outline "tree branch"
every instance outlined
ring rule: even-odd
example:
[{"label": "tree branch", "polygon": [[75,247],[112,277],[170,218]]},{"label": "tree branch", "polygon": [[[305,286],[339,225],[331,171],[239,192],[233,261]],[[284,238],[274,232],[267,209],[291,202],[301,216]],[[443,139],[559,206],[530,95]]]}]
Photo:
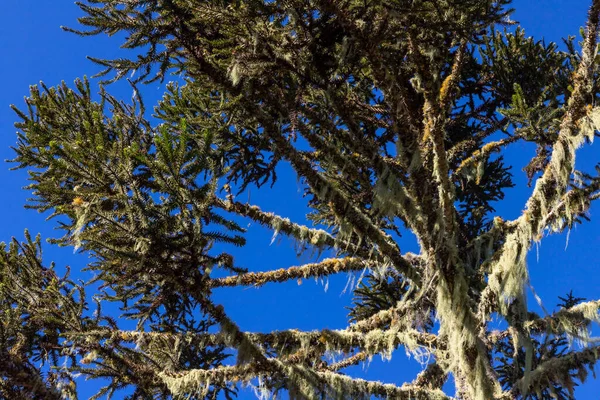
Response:
[{"label": "tree branch", "polygon": [[514,395],[519,394],[535,393],[540,389],[544,389],[556,385],[560,385],[569,389],[572,395],[575,384],[573,375],[583,382],[587,376],[587,372],[586,368],[592,368],[600,357],[600,347],[592,347],[577,352],[573,351],[563,356],[549,359],[543,362],[526,376],[518,380],[510,391]]},{"label": "tree branch", "polygon": [[301,266],[264,272],[252,272],[230,277],[212,279],[207,283],[210,288],[241,286],[261,286],[270,282],[282,282],[295,279],[306,279],[312,277],[321,277],[343,272],[358,271],[374,267],[374,263],[365,261],[361,258],[355,258],[348,257],[341,259],[326,259],[318,263],[311,263]]},{"label": "tree branch", "polygon": [[[401,387],[394,385],[360,379],[356,379],[330,371],[317,372],[300,366],[288,367],[289,376],[294,376],[296,382],[301,381],[309,381],[315,383],[311,391],[313,396],[322,392],[336,398],[354,398],[359,399],[371,396],[390,398],[401,400],[451,400],[440,389],[427,389],[419,387],[405,385]],[[199,369],[183,372],[174,373],[165,371],[159,375],[171,392],[175,394],[202,390],[210,384],[242,381],[247,382],[255,378],[265,376],[272,376],[279,366],[285,368],[278,359],[269,358],[262,364],[255,363],[232,367],[228,366],[207,370]],[[297,387],[290,390],[297,393]],[[316,390],[319,385],[322,389]],[[305,387],[304,393],[308,392]]]},{"label": "tree branch", "polygon": [[[102,339],[110,339],[133,343],[148,343],[165,340],[169,341],[183,340],[187,343],[195,343],[205,347],[223,345],[232,348],[238,348],[243,345],[242,338],[255,345],[273,349],[283,353],[289,354],[300,349],[309,349],[319,350],[314,354],[321,355],[328,351],[340,351],[349,352],[357,348],[364,352],[367,356],[384,353],[389,354],[399,346],[404,345],[411,349],[416,347],[433,348],[437,342],[437,335],[410,329],[391,328],[386,330],[375,329],[366,333],[353,331],[349,329],[339,330],[322,330],[308,331],[288,330],[265,333],[239,332],[224,330],[220,333],[184,334],[160,332],[149,332],[110,330],[98,330],[84,333],[74,332],[64,334],[64,336],[73,339],[93,338],[97,340]],[[260,362],[260,358],[254,361]]]},{"label": "tree branch", "polygon": [[[568,101],[567,110],[560,126],[560,131],[549,162],[543,174],[537,181],[532,194],[527,202],[525,211],[515,222],[515,229],[507,235],[505,242],[497,253],[497,261],[493,263],[488,280],[489,284],[482,294],[479,309],[480,320],[484,321],[491,310],[495,298],[502,314],[507,315],[509,305],[513,299],[523,299],[524,283],[528,281],[528,273],[525,264],[526,255],[532,241],[538,239],[545,227],[544,223],[550,211],[555,207],[567,189],[575,161],[575,151],[585,140],[585,131],[579,128],[578,123],[587,113],[585,101],[590,92],[600,12],[600,0],[594,0],[589,13],[586,38],[584,43],[581,62],[574,76],[574,89]],[[526,314],[522,312],[522,317]]]}]

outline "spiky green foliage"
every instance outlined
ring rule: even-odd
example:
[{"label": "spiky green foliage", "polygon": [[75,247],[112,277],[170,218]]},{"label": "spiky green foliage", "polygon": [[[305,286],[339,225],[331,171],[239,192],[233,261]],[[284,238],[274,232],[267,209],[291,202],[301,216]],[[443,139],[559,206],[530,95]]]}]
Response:
[{"label": "spiky green foliage", "polygon": [[[600,177],[575,170],[576,149],[592,141],[600,126],[600,109],[594,107],[598,91],[597,43],[600,1],[593,0],[579,53],[572,39],[567,40],[567,51],[526,37],[523,29],[509,30],[509,1],[320,1],[89,0],[78,4],[84,12],[82,35],[127,33],[123,47],[139,51],[137,59],[95,60],[109,82],[135,75],[133,87],[179,74],[181,83],[170,83],[150,122],[139,100],[128,106],[101,90],[97,101],[87,80],[54,88],[32,87],[25,112],[14,108],[21,119],[15,162],[30,171],[34,197],[28,206],[51,211],[66,234],[55,242],[72,246],[94,257],[89,266],[103,286],[97,301],[121,303],[125,317],[137,323],[137,331],[123,331],[117,321],[98,312],[93,324],[58,330],[55,352],[78,355],[61,372],[68,382],[74,372],[111,381],[98,395],[133,386],[136,398],[199,398],[232,395],[238,383],[256,382],[265,397],[285,391],[294,399],[351,398],[445,399],[441,386],[452,376],[457,398],[473,400],[573,396],[573,388],[597,361],[599,351],[589,339],[589,325],[598,321],[598,302],[573,304],[542,318],[530,312],[525,300],[528,271],[525,258],[532,242],[581,222],[600,189]],[[243,332],[212,299],[212,291],[233,286],[266,284],[366,269],[366,276],[357,290],[347,329],[259,333]],[[244,271],[231,248],[245,245],[243,222],[251,220],[298,241],[298,249],[327,250],[337,258],[259,273]],[[280,161],[289,163],[303,184],[314,228],[236,200],[237,193],[275,181]],[[401,346],[428,365],[412,382],[399,386],[350,378],[340,371],[377,354],[389,357]],[[502,156],[503,149],[516,142],[535,143],[538,152],[525,169],[533,187],[522,215],[508,222],[495,215],[495,205],[513,185],[511,168]],[[398,238],[408,230],[416,236],[420,254],[402,253]],[[26,368],[36,351],[18,346],[19,367],[37,376],[42,372]],[[72,397],[72,387],[39,380],[50,392]],[[576,338],[590,346],[582,349],[565,347],[565,338]],[[490,323],[496,314],[508,328],[492,332]],[[328,363],[331,352],[346,355],[340,362]],[[236,356],[236,365],[223,365],[228,356]],[[31,390],[14,383],[7,390]],[[8,327],[14,331],[20,322],[9,320]],[[23,293],[36,293],[29,283]],[[210,277],[219,268],[221,278]]]},{"label": "spiky green foliage", "polygon": [[61,353],[64,340],[60,335],[68,331],[85,329],[94,322],[82,316],[86,307],[84,290],[65,277],[59,277],[53,267],[44,267],[41,260],[41,245],[39,237],[32,239],[26,231],[26,241],[22,243],[14,240],[8,245],[2,242],[0,258],[0,312],[2,316],[0,324],[0,356],[2,360],[0,367],[0,393],[3,398],[20,399],[62,399],[61,394],[76,395],[75,383],[65,368],[49,369],[62,365],[62,357],[67,356],[72,363],[78,354]]}]

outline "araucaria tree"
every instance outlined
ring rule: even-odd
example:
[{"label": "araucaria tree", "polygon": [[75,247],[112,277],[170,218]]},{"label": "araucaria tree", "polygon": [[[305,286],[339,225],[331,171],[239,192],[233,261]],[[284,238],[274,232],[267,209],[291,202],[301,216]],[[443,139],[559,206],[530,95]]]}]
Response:
[{"label": "araucaria tree", "polygon": [[[600,196],[600,177],[574,169],[577,148],[589,145],[600,128],[598,39],[600,0],[593,0],[581,40],[566,39],[564,49],[528,38],[520,28],[511,27],[509,0],[88,0],[81,4],[83,30],[66,29],[84,36],[125,33],[123,47],[136,50],[133,59],[91,59],[102,66],[106,84],[129,76],[136,95],[132,104],[123,103],[84,79],[71,86],[33,87],[24,107],[17,107],[19,136],[14,163],[29,170],[34,197],[27,206],[52,213],[65,235],[54,241],[88,254],[100,288],[91,301],[80,286],[41,262],[39,238],[12,243],[0,253],[0,396],[7,399],[77,398],[76,376],[105,379],[98,397],[125,388],[128,398],[232,398],[245,383],[258,386],[263,397],[433,399],[570,399],[600,355],[589,333],[600,303],[567,296],[556,313],[539,316],[528,309],[526,256],[533,243],[582,221],[592,201]],[[356,289],[348,327],[343,330],[244,332],[211,295],[235,286],[259,286],[356,271],[367,271]],[[315,257],[312,263],[262,272],[247,272],[232,246],[244,246],[247,222],[255,222],[297,241],[299,250]],[[271,213],[263,206],[239,200],[247,189],[271,184],[284,161],[292,167],[303,186],[312,226]],[[390,356],[400,346],[428,361],[414,381],[398,386],[348,377],[343,370],[376,355]],[[530,196],[517,220],[502,220],[493,207],[513,185],[511,168],[503,158],[504,149],[517,142],[535,143],[537,152],[524,169],[530,181]],[[162,81],[174,75],[161,101],[148,114],[141,101],[142,83]],[[401,251],[402,233],[413,232],[420,248],[418,255]],[[107,315],[100,307],[110,301],[121,304],[122,316]],[[123,319],[135,320],[137,330],[121,330]],[[441,391],[450,378],[455,382],[456,393]]]}]

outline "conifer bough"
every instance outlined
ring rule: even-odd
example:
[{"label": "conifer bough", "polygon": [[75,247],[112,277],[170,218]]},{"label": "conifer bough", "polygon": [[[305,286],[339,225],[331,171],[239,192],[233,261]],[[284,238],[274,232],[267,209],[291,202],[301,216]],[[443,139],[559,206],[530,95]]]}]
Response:
[{"label": "conifer bough", "polygon": [[[600,356],[590,325],[599,322],[599,302],[567,296],[556,313],[539,316],[527,309],[525,289],[529,282],[526,256],[533,242],[581,222],[600,193],[600,175],[575,169],[576,149],[590,144],[600,129],[598,42],[600,0],[592,0],[579,51],[574,38],[565,40],[565,49],[529,38],[510,21],[510,1],[343,0],[229,1],[171,0],[90,0],[80,3],[82,30],[64,29],[84,36],[126,34],[121,47],[137,50],[137,57],[112,60],[90,58],[105,69],[98,75],[112,82],[129,76],[136,95],[143,84],[175,76],[149,120],[139,94],[128,104],[115,99],[101,85],[98,100],[87,78],[55,87],[33,86],[24,110],[14,107],[19,119],[15,163],[29,171],[34,196],[26,206],[51,213],[66,234],[53,242],[73,246],[94,259],[88,266],[102,287],[90,305],[82,287],[42,263],[39,238],[13,242],[0,253],[1,360],[0,395],[5,398],[77,398],[76,376],[106,379],[98,398],[128,388],[131,398],[234,398],[241,386],[253,384],[264,399],[287,393],[291,398],[498,399],[573,399],[575,385],[584,381]],[[261,286],[352,271],[366,274],[355,293],[346,330],[244,332],[212,298],[213,291],[239,286]],[[264,272],[248,272],[233,247],[245,245],[246,223],[253,222],[296,241],[301,251],[315,250],[313,262],[299,266],[265,266]],[[280,162],[289,162],[303,185],[313,227],[235,199],[241,192],[275,182]],[[516,142],[534,142],[538,152],[525,168],[533,189],[521,217],[508,222],[495,215],[494,205],[514,183],[502,151]],[[344,369],[378,354],[389,358],[401,346],[424,362],[422,373],[402,385],[361,380],[344,374]],[[400,247],[402,232],[415,234],[421,253],[404,253]],[[122,304],[123,316],[105,315],[101,306],[109,301]],[[492,315],[501,317],[507,329],[495,332],[490,325]],[[120,329],[122,319],[135,320],[137,331]],[[448,378],[455,382],[455,394],[441,391]],[[569,346],[574,338],[585,347]]]}]

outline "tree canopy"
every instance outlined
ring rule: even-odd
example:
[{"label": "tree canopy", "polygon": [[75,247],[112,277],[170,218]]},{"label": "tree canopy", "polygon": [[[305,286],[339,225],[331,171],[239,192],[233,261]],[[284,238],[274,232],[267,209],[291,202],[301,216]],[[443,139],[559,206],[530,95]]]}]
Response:
[{"label": "tree canopy", "polygon": [[[590,145],[600,129],[599,44],[600,0],[592,0],[581,42],[569,36],[563,48],[533,39],[510,21],[510,0],[235,0],[89,0],[79,3],[81,29],[64,28],[82,36],[123,34],[121,46],[136,53],[131,59],[90,59],[105,68],[99,75],[105,80],[97,90],[86,78],[54,87],[33,86],[24,107],[16,106],[18,137],[13,163],[29,172],[34,196],[26,206],[49,213],[64,235],[51,241],[89,255],[99,289],[90,299],[81,285],[42,262],[40,237],[11,242],[0,253],[0,396],[11,399],[77,398],[76,376],[106,380],[97,398],[125,389],[130,399],[234,398],[241,385],[256,384],[265,398],[287,395],[298,399],[392,398],[397,399],[573,399],[575,385],[584,381],[600,355],[589,329],[599,318],[600,301],[586,301],[569,292],[556,312],[537,315],[526,302],[529,277],[526,255],[535,242],[585,221],[590,204],[600,196],[600,175],[575,169],[576,149]],[[336,330],[252,332],[242,331],[223,306],[213,300],[213,292],[237,286],[258,286],[355,271],[366,274],[355,290],[347,328]],[[312,263],[261,272],[246,270],[231,249],[246,245],[246,223],[255,222],[296,241],[299,252],[312,255]],[[312,226],[273,213],[259,205],[239,200],[247,189],[274,183],[281,163],[289,163],[301,183]],[[349,377],[343,370],[379,354],[388,357],[400,346],[427,361],[413,381],[398,385]],[[532,192],[518,219],[502,220],[494,209],[514,183],[511,167],[502,156],[507,147],[519,142],[535,143],[537,151],[525,168]],[[143,84],[171,79],[161,101],[147,112],[143,100]],[[129,104],[109,95],[110,83],[128,78],[136,95]],[[419,244],[419,254],[402,251],[399,239],[411,231]],[[123,315],[104,313],[102,304],[119,303]],[[454,380],[456,394],[441,391],[448,378]],[[136,330],[122,329],[126,319],[134,321]],[[343,355],[333,363],[330,354]]]}]

